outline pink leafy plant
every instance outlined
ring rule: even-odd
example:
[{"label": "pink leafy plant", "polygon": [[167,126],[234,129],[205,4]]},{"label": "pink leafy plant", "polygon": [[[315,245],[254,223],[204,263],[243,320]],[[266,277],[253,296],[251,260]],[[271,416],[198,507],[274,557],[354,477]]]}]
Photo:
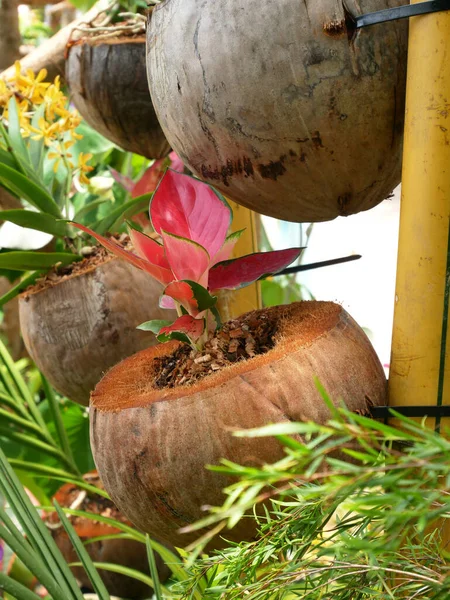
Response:
[{"label": "pink leafy plant", "polygon": [[150,202],[150,216],[154,231],[159,235],[159,241],[139,231],[134,225],[129,223],[129,231],[135,253],[124,249],[111,239],[102,236],[80,224],[71,224],[91,235],[110,251],[153,276],[165,287],[160,300],[160,307],[176,309],[179,315],[175,322],[165,321],[151,321],[143,324],[138,328],[154,332],[160,341],[175,339],[189,343],[196,348],[201,348],[211,330],[220,326],[220,318],[216,307],[217,299],[216,293],[222,289],[235,290],[282,270],[298,257],[303,248],[290,248],[285,250],[252,254],[234,259],[230,258],[242,231],[228,234],[232,218],[231,208],[223,197],[210,186],[190,176],[181,174],[169,169],[164,174]]}]

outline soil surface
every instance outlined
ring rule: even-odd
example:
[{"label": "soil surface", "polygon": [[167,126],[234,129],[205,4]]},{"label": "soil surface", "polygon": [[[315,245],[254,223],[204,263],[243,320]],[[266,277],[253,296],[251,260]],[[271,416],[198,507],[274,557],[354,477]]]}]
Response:
[{"label": "soil surface", "polygon": [[[74,484],[65,484],[56,494],[54,497],[61,506],[65,508],[70,508],[96,514],[117,520],[123,523],[129,524],[129,521],[121,514],[112,501],[99,495],[84,490],[78,487]],[[72,524],[80,537],[90,537],[103,534],[98,531],[99,525],[102,530],[106,529],[105,533],[112,533],[113,528],[99,521],[82,517],[71,515],[67,515]],[[45,521],[48,527],[52,530],[59,529],[62,525],[56,512],[46,514]],[[104,490],[104,487],[97,473],[89,473],[83,476],[85,482],[98,488]]]},{"label": "soil surface", "polygon": [[[78,276],[94,269],[100,265],[112,259],[113,255],[100,245],[84,247],[84,251],[85,258],[79,261],[75,261],[68,265],[58,266],[53,268],[42,277],[36,280],[34,284],[26,289],[23,293],[25,297],[56,285],[72,277]],[[130,239],[127,234],[109,236],[115,241],[127,250],[132,250]]]},{"label": "soil surface", "polygon": [[186,344],[181,345],[173,354],[155,358],[154,363],[154,387],[159,388],[171,388],[191,384],[210,374],[234,363],[252,358],[265,353],[274,347],[276,342],[275,337],[279,320],[279,314],[272,312],[247,313],[236,319],[229,321],[207,341],[202,351],[196,351]]}]

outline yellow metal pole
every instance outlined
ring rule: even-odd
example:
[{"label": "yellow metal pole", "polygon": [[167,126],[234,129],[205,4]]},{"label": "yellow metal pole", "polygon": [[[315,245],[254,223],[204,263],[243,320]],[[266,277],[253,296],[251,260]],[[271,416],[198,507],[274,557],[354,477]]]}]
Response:
[{"label": "yellow metal pole", "polygon": [[[258,247],[257,224],[260,217],[256,213],[233,202],[227,199],[233,211],[233,231],[245,230],[235,248],[232,258],[249,254],[258,251]],[[231,293],[224,292],[219,297],[219,310],[224,321],[244,313],[261,307],[261,302],[260,283],[256,283]]]},{"label": "yellow metal pole", "polygon": [[[450,405],[450,370],[448,330],[450,287],[450,11],[410,18],[406,112],[398,261],[389,391],[390,406],[421,405]],[[430,426],[449,425],[438,419],[436,423],[430,421]],[[448,531],[444,535],[448,541]]]}]

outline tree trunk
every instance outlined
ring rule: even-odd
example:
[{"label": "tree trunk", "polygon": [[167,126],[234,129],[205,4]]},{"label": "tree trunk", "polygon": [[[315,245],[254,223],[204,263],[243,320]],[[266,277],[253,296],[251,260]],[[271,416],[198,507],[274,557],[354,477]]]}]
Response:
[{"label": "tree trunk", "polygon": [[2,71],[14,63],[14,61],[20,57],[19,48],[20,48],[21,38],[19,29],[18,4],[17,0],[1,0],[0,5],[0,71]]}]

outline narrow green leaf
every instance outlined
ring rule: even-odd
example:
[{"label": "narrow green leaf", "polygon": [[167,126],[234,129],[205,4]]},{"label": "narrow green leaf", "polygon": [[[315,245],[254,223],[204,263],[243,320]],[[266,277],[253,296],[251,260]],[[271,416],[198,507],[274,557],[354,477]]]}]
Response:
[{"label": "narrow green leaf", "polygon": [[22,280],[7,292],[7,293],[0,297],[0,308],[19,294],[29,286],[33,284],[42,274],[42,271],[35,271],[30,274],[25,276]]},{"label": "narrow green leaf", "polygon": [[24,271],[49,269],[58,264],[67,265],[77,260],[81,260],[82,257],[68,252],[50,252],[46,253],[42,252],[24,251],[13,251],[0,254],[0,268],[4,268],[19,271]]},{"label": "narrow green leaf", "polygon": [[150,572],[153,583],[154,596],[156,596],[156,600],[163,600],[162,591],[157,568],[153,549],[150,543],[150,539],[147,533],[146,538],[146,547],[149,564]]},{"label": "narrow green leaf", "polygon": [[61,448],[67,458],[73,465],[73,472],[79,474],[79,472],[76,466],[65,427],[62,418],[59,405],[54,392],[45,377],[41,375],[42,383],[45,395],[47,399],[51,415],[54,423]]},{"label": "narrow green leaf", "polygon": [[13,222],[17,225],[51,234],[52,235],[62,237],[66,236],[68,232],[65,221],[57,219],[51,215],[41,212],[41,213],[23,209],[11,209],[0,211],[0,220]]},{"label": "narrow green leaf", "polygon": [[6,150],[2,148],[0,148],[0,163],[4,164],[12,169],[18,170],[19,168],[17,162],[12,154]]},{"label": "narrow green leaf", "polygon": [[80,560],[82,565],[92,584],[96,593],[97,593],[99,600],[110,600],[110,596],[87,551],[83,544],[77,535],[73,527],[56,500],[55,499],[54,505],[65,530]]},{"label": "narrow green leaf", "polygon": [[31,158],[27,147],[22,136],[19,118],[18,106],[15,96],[12,96],[9,101],[8,106],[8,134],[12,149],[25,163],[31,166]]},{"label": "narrow green leaf", "polygon": [[59,207],[43,186],[36,183],[24,175],[13,169],[5,164],[0,163],[0,175],[4,180],[12,185],[19,192],[21,196],[27,200],[34,206],[40,210],[57,218],[62,217]]},{"label": "narrow green leaf", "polygon": [[0,573],[0,590],[2,590],[21,600],[40,600],[40,596],[39,596],[30,590],[22,584],[1,572]]},{"label": "narrow green leaf", "polygon": [[0,419],[3,424],[6,421],[13,425],[18,426],[18,427],[29,431],[40,437],[46,439],[45,434],[42,433],[42,429],[33,421],[28,418],[21,417],[9,411],[0,408]]},{"label": "narrow green leaf", "polygon": [[[93,565],[96,569],[101,569],[125,575],[132,578],[142,582],[153,588],[153,580],[149,577],[139,571],[124,566],[111,563],[94,562]],[[85,565],[81,562],[75,562],[77,563],[72,563],[69,565],[73,567],[75,566],[79,567]]]},{"label": "narrow green leaf", "polygon": [[[33,139],[32,135],[28,140],[28,144],[31,163],[39,179],[43,179],[43,164],[45,143],[43,137],[37,140]],[[46,108],[45,103],[42,103],[37,109],[32,119],[31,124],[33,127],[38,128],[40,119],[44,117]]]},{"label": "narrow green leaf", "polygon": [[157,336],[157,340],[161,343],[164,343],[173,340],[179,341],[187,344],[191,344],[191,341],[187,335],[183,333],[177,331],[173,331],[168,334],[161,334]]},{"label": "narrow green leaf", "polygon": [[196,282],[189,280],[184,280],[190,287],[192,289],[193,295],[197,303],[200,312],[210,309],[216,305],[217,301],[217,297],[209,294],[208,290]]},{"label": "narrow green leaf", "polygon": [[149,331],[157,335],[161,329],[172,324],[172,321],[166,320],[152,320],[143,323],[138,326],[137,329],[145,331]]},{"label": "narrow green leaf", "polygon": [[19,402],[11,396],[7,394],[0,392],[0,405],[8,406],[9,408],[13,410],[18,414],[27,419],[29,419],[30,416],[25,407],[25,403]]},{"label": "narrow green leaf", "polygon": [[0,447],[0,490],[5,497],[10,506],[14,508],[15,515],[18,520],[35,552],[46,565],[48,569],[53,575],[65,596],[59,597],[63,600],[82,600],[82,596],[75,579],[46,526],[25,492],[12,468],[9,464],[2,449]]},{"label": "narrow green leaf", "polygon": [[106,202],[111,201],[107,199],[100,199],[86,204],[76,212],[72,220],[73,221],[78,223],[83,218],[88,214]]},{"label": "narrow green leaf", "polygon": [[131,200],[118,207],[114,210],[105,218],[95,223],[92,228],[93,230],[101,235],[105,235],[107,231],[112,231],[116,222],[120,220],[125,220],[129,218],[148,207],[148,205],[153,193],[148,193]]}]

